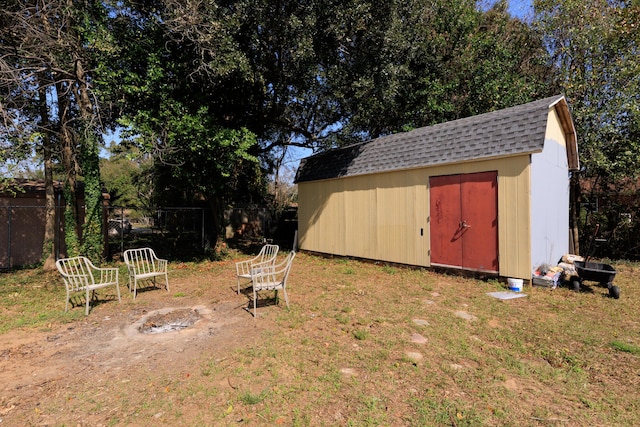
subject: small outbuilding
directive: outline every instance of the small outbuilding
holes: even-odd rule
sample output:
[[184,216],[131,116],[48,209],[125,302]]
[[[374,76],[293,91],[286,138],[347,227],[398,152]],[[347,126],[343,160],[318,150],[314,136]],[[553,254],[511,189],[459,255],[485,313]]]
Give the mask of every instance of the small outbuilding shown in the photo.
[[576,134],[566,99],[559,95],[518,106],[384,137],[307,157],[301,161],[296,178],[298,186],[298,245],[301,250],[418,266],[455,268],[530,280],[534,266],[544,263],[555,265],[562,255],[569,252],[569,205],[570,173],[579,169]]

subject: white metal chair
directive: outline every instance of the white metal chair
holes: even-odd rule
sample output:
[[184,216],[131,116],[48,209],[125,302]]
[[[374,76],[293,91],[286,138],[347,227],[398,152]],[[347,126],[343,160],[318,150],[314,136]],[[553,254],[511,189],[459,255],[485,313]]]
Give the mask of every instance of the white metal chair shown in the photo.
[[140,248],[138,249],[129,249],[124,251],[123,257],[128,269],[129,277],[129,290],[133,292],[133,297],[135,300],[137,293],[137,284],[138,280],[153,279],[154,286],[157,286],[156,277],[164,277],[164,284],[167,291],[169,291],[168,274],[168,261],[165,259],[159,259],[151,248]]
[[269,263],[274,264],[276,260],[279,249],[279,245],[268,244],[263,246],[257,256],[249,260],[241,261],[236,263],[238,294],[240,293],[240,282],[243,280],[250,282],[252,277],[251,272],[253,266],[257,264]]
[[291,251],[283,261],[277,265],[266,263],[258,264],[253,267],[251,276],[252,282],[253,296],[254,318],[257,318],[257,293],[264,290],[275,291],[276,302],[277,304],[278,291],[282,289],[287,307],[289,307],[288,297],[286,289],[288,276],[291,270],[292,263],[295,256],[295,252]]
[[89,259],[83,256],[67,258],[60,259],[56,261],[56,266],[63,279],[66,289],[66,297],[65,312],[67,312],[72,292],[85,292],[86,304],[85,314],[89,315],[89,309],[90,301],[95,295],[96,290],[104,287],[115,286],[119,303],[121,300],[118,279],[118,268],[99,268],[93,265]]

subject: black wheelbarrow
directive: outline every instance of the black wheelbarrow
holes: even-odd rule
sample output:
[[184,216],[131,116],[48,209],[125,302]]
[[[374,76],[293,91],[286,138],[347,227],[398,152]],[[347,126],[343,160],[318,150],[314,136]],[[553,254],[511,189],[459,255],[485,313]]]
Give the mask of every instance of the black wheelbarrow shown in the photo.
[[613,281],[617,272],[611,265],[585,261],[575,261],[574,263],[578,276],[576,277],[572,277],[572,286],[574,290],[578,291],[583,281],[588,281],[597,282],[602,286],[607,286],[610,296],[616,299],[620,298],[620,291],[617,286],[613,285]]
[[606,242],[606,239],[596,239],[601,224],[596,224],[595,231],[588,249],[586,261],[574,261],[574,265],[578,276],[574,276],[570,279],[574,291],[579,291],[583,281],[590,281],[599,283],[600,286],[606,286],[609,292],[609,296],[616,299],[620,298],[620,291],[618,287],[613,285],[613,281],[617,272],[613,267],[607,264],[593,262],[589,262],[589,258],[594,248],[598,245]]

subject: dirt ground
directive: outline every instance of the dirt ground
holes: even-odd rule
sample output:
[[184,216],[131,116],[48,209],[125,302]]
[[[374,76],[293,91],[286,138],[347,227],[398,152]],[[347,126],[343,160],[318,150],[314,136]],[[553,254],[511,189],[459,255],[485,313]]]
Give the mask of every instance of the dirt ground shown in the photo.
[[[44,331],[30,331],[27,335],[22,329],[0,335],[0,425],[88,425],[96,426],[104,423],[109,411],[117,411],[117,407],[105,408],[104,413],[88,415],[79,408],[74,420],[69,419],[69,412],[58,414],[38,410],[49,399],[64,399],[71,404],[74,393],[92,390],[87,385],[94,384],[96,397],[109,392],[109,383],[132,383],[130,388],[143,387],[150,378],[161,378],[167,374],[189,370],[204,354],[208,357],[223,357],[226,352],[252,342],[269,323],[267,318],[256,322],[247,310],[248,296],[235,293],[235,277],[230,263],[229,273],[222,276],[214,273],[191,276],[187,279],[170,277],[170,293],[163,289],[147,287],[133,300],[126,286],[121,286],[122,300],[121,304],[105,290],[99,293],[98,302],[92,305],[90,315],[81,321],[62,325],[52,325]],[[151,323],[170,323],[177,317],[184,318],[186,311],[195,323],[183,329],[159,333],[140,332]],[[205,285],[208,291],[200,297],[188,296]],[[71,310],[84,310],[83,301]]]

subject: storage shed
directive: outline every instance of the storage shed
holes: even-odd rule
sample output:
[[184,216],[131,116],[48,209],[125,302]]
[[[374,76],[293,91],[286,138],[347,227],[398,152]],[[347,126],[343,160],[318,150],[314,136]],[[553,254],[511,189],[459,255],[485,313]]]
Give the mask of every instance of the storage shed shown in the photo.
[[435,266],[484,272],[506,277],[531,279],[533,267],[543,263],[555,264],[569,249],[569,173],[579,169],[576,134],[566,99],[559,95],[518,106],[384,137],[307,157],[301,161],[296,178],[298,186],[298,242],[300,250],[427,267]]

